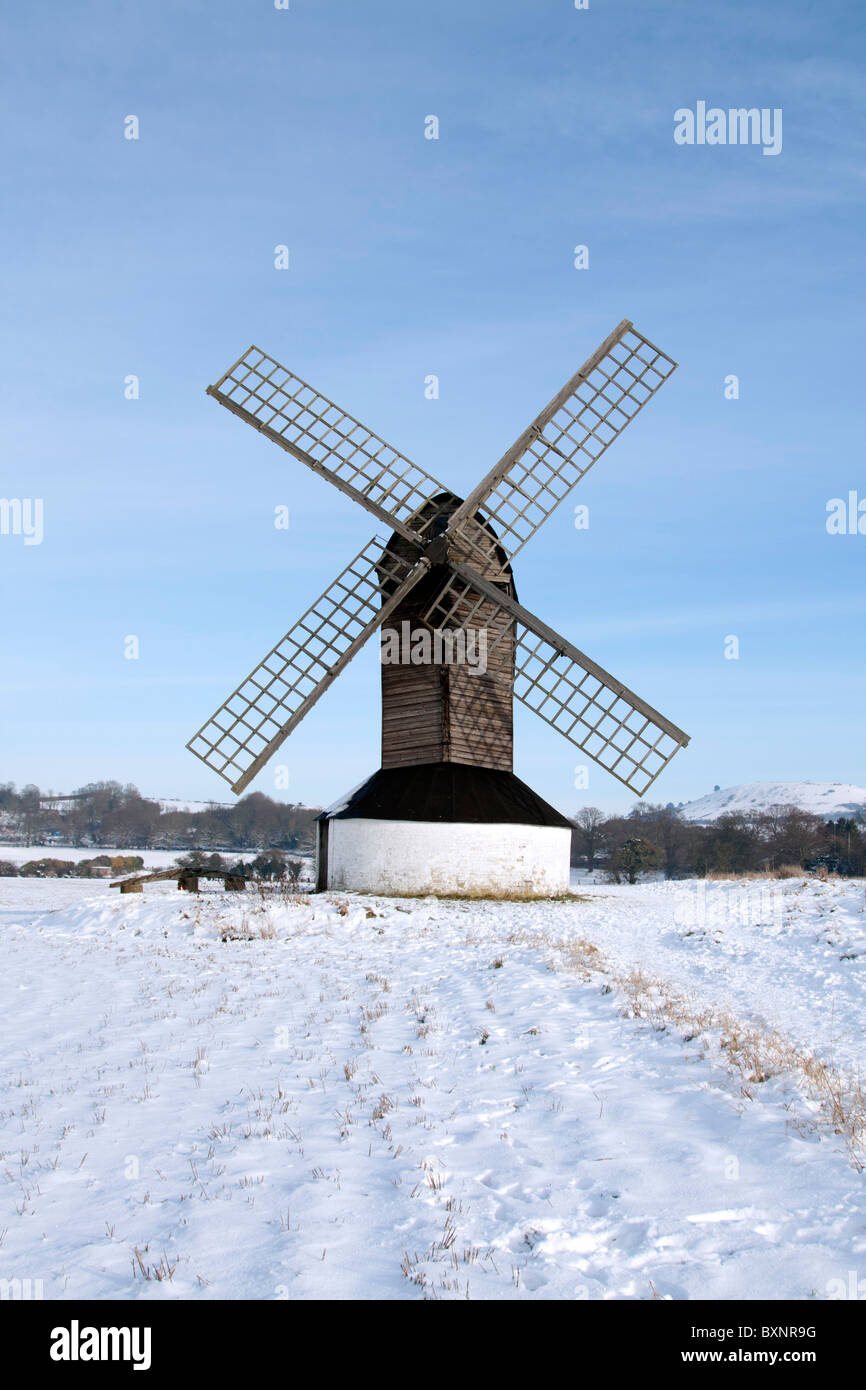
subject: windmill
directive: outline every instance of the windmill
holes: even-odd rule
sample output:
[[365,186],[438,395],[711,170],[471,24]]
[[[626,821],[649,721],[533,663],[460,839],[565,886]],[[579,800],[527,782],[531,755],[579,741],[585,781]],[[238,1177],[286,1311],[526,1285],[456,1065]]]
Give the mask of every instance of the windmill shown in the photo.
[[207,393],[373,514],[390,532],[372,539],[186,745],[240,794],[378,628],[382,633],[382,768],[319,819],[318,886],[381,892],[486,892],[542,897],[568,888],[570,823],[512,774],[512,708],[516,697],[638,796],[643,795],[689,736],[519,603],[510,562],[675,369],[677,364],[623,320],[466,498],[460,498],[267,354],[252,346]]

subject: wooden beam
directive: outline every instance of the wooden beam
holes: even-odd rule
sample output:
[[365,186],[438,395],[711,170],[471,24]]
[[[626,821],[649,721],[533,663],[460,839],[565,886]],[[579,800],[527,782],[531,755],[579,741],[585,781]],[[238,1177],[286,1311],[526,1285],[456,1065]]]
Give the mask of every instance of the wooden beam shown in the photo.
[[622,321],[560,390],[494,466],[489,471],[450,518],[448,531],[453,535],[459,532],[464,522],[474,516],[483,502],[509,470],[514,462],[540,433],[563,403],[571,396],[580,384],[633,325],[628,319]]
[[345,481],[335,472],[314,459],[302,449],[283,438],[279,433],[257,419],[255,415],[239,406],[216,387],[208,386],[206,392],[226,408],[317,474],[331,483],[340,491],[363,507],[420,550],[422,542],[417,533],[391,513],[373,501],[361,491]]

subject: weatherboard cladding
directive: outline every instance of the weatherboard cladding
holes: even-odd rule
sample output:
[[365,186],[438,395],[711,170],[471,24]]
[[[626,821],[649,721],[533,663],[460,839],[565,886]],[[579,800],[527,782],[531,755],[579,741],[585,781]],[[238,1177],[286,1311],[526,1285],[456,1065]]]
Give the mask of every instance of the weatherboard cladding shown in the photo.
[[[484,673],[463,664],[381,664],[382,734],[381,762],[384,769],[416,764],[459,763],[511,771],[513,764],[513,711],[514,637],[491,645]],[[446,566],[435,566],[390,616],[381,636],[389,629],[401,632],[404,623],[410,632],[426,630],[423,616],[452,576]],[[476,537],[482,542],[472,561],[484,577],[499,579],[506,594],[517,597],[507,558],[489,525],[479,516]],[[424,505],[417,514],[417,521],[434,534],[442,530],[461,500],[445,491]],[[503,621],[489,601],[473,615],[470,625],[477,631],[487,626],[492,632]],[[412,547],[395,531],[388,543],[389,552],[413,559]]]
[[333,812],[325,812],[317,819],[378,819],[382,820],[530,825],[569,828],[571,823],[510,771],[452,762],[436,763],[380,769]]

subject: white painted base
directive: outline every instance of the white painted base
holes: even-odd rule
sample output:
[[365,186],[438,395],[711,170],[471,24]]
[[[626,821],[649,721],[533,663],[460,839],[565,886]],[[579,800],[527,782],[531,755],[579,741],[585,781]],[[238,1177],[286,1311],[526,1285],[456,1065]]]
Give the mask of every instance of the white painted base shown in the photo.
[[568,828],[503,824],[443,823],[337,818],[319,828],[327,830],[327,888],[390,895],[493,894],[504,897],[549,897],[568,892],[571,834]]

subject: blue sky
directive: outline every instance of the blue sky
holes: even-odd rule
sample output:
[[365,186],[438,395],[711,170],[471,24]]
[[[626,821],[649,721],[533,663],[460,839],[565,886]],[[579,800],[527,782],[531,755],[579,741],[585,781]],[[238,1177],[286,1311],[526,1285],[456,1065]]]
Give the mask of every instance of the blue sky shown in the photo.
[[[103,776],[136,782],[148,795],[232,798],[226,785],[183,748],[186,740],[377,529],[374,520],[207,398],[204,390],[254,341],[457,491],[466,493],[615,324],[626,316],[681,364],[677,373],[517,559],[520,600],[688,731],[693,739],[649,793],[677,803],[729,783],[770,778],[864,782],[864,535],[827,535],[827,500],[866,488],[862,435],[865,12],[859,4],[594,0],[581,12],[568,0],[441,0],[429,7],[390,0],[295,0],[282,12],[268,0],[106,3],[17,7],[2,18],[2,495],[45,499],[43,544],[0,535],[3,605],[0,777],[62,790]],[[374,644],[362,653],[275,758],[289,769],[289,790],[275,793],[272,767],[253,785],[289,799],[326,804],[379,766],[378,656]],[[593,764],[587,791],[573,788],[580,752],[518,706],[515,772],[560,808],[629,806],[634,798]],[[755,146],[677,146],[673,113],[697,104],[783,109],[783,149],[771,158]],[[589,530],[574,530],[572,503],[590,506]],[[291,269],[274,269],[275,245],[290,246]],[[574,245],[589,246],[589,270],[573,268]],[[274,529],[277,505],[290,506],[290,530]],[[140,377],[140,399],[123,398],[127,375]],[[726,375],[739,376],[739,400],[724,399]],[[440,377],[440,399],[424,399],[427,375]],[[123,138],[127,115],[139,117],[140,139]],[[440,139],[423,138],[427,115],[439,117]],[[126,636],[139,637],[139,660],[124,659]],[[724,659],[727,635],[739,637],[739,660]]]

